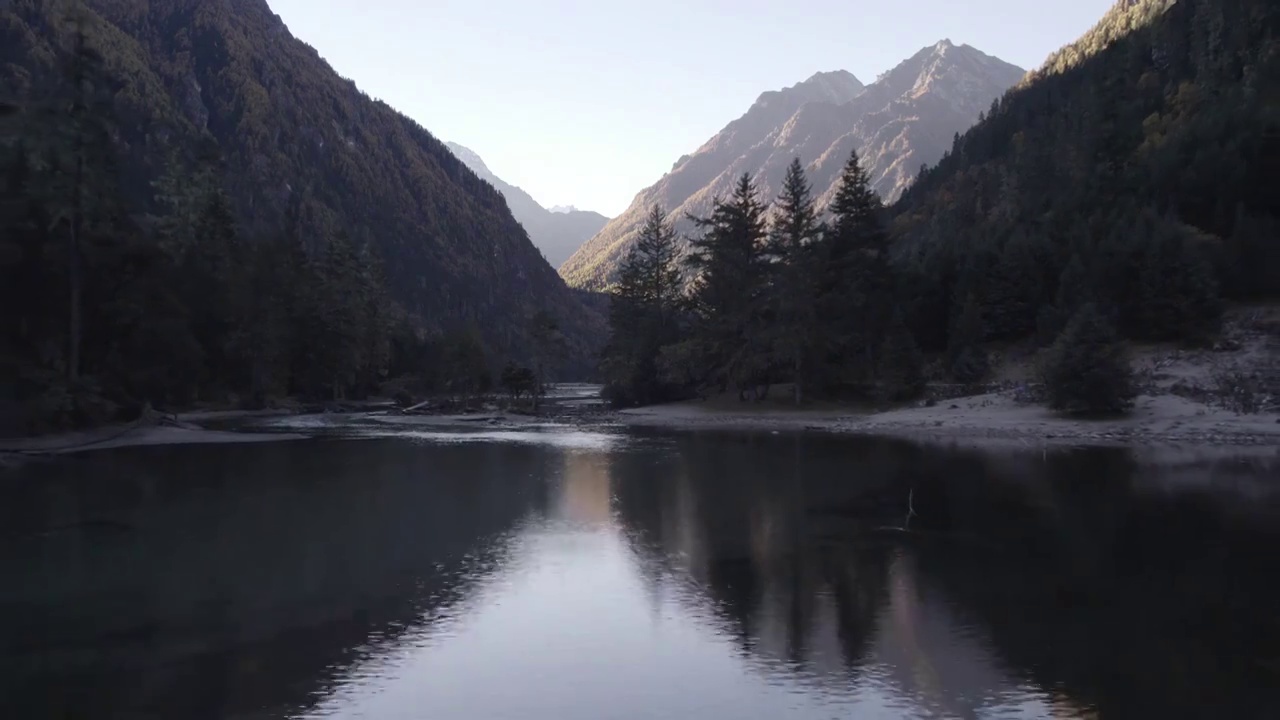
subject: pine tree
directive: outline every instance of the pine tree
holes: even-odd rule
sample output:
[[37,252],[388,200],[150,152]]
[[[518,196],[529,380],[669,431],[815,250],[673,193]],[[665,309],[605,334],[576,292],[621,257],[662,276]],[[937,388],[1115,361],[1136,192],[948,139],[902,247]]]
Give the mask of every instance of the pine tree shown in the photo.
[[318,299],[323,342],[318,349],[320,377],[330,387],[333,400],[343,399],[347,389],[355,385],[361,366],[361,350],[359,342],[367,289],[362,281],[359,257],[346,232],[342,232],[326,239],[324,247],[315,260],[315,272],[322,294]]
[[982,344],[985,336],[981,306],[974,294],[969,292],[961,306],[959,314],[954,318],[949,338],[948,356],[951,362],[952,375],[959,382],[968,384],[977,382],[983,379],[989,371],[989,360],[985,349]]
[[1221,311],[1217,283],[1213,267],[1205,253],[1197,248],[1191,231],[1180,223],[1167,219],[1157,219],[1144,224],[1150,234],[1140,239],[1141,249],[1136,259],[1138,263],[1136,302],[1131,319],[1135,336],[1153,340],[1180,340],[1200,343],[1207,340],[1217,329]]
[[105,205],[113,200],[115,176],[109,125],[114,114],[110,107],[109,94],[112,89],[106,74],[102,55],[89,44],[86,16],[77,15],[67,19],[71,27],[68,50],[62,60],[62,87],[49,114],[50,147],[49,155],[59,169],[52,187],[57,224],[65,234],[68,299],[66,375],[73,382],[79,378],[82,360],[86,240],[107,211]]
[[1069,413],[1110,414],[1123,412],[1131,408],[1135,395],[1130,364],[1114,329],[1093,304],[1089,303],[1080,308],[1046,358],[1043,374],[1051,408]]
[[985,281],[984,306],[987,322],[987,336],[992,339],[1015,339],[1029,336],[1036,328],[1037,313],[1041,304],[1045,283],[1041,270],[1040,255],[1046,254],[1038,241],[1025,235],[1018,234],[1008,240],[1001,249],[994,266]]
[[361,296],[363,300],[359,341],[361,349],[361,383],[369,388],[385,378],[389,368],[391,351],[391,337],[393,322],[392,303],[387,292],[383,265],[372,245],[366,240],[362,245],[357,255],[359,280],[362,289]]
[[1084,264],[1079,253],[1073,253],[1059,279],[1055,307],[1059,314],[1064,317],[1072,317],[1080,307],[1094,299],[1095,292]]
[[673,227],[665,221],[665,212],[656,204],[651,210],[640,232],[636,247],[644,281],[644,300],[655,310],[660,327],[673,321],[682,301],[682,285],[677,255],[678,251],[677,235]]
[[539,403],[538,397],[544,393],[550,374],[558,370],[567,353],[567,341],[560,329],[558,321],[546,310],[538,310],[531,320],[532,335],[535,353],[535,371],[539,388],[534,397],[534,411],[537,412]]
[[769,366],[767,339],[764,335],[764,292],[768,285],[769,267],[764,251],[765,227],[765,209],[757,199],[757,191],[749,175],[743,174],[728,201],[716,199],[710,217],[692,219],[702,232],[691,240],[691,252],[685,261],[694,277],[691,299],[695,320],[694,335],[710,368],[709,376],[723,389],[734,383],[741,395],[749,391],[758,397],[760,386],[766,383]]
[[773,354],[786,368],[794,384],[794,397],[796,404],[801,404],[804,388],[812,372],[810,368],[819,336],[815,274],[818,268],[815,245],[821,238],[823,227],[819,221],[801,163],[797,157],[788,168],[769,240],[768,252],[775,265],[772,299]]
[[300,328],[294,320],[300,316],[298,284],[307,262],[296,239],[281,230],[260,240],[253,248],[246,271],[250,298],[248,314],[251,319],[243,334],[245,344],[250,350],[248,391],[253,407],[263,407],[270,396],[288,394],[291,380],[290,364],[300,337]]
[[891,315],[887,331],[878,354],[879,360],[877,394],[881,399],[889,401],[902,401],[918,397],[925,390],[924,360],[899,308],[895,308]]
[[819,279],[817,306],[822,325],[821,334],[826,340],[824,376],[828,385],[841,385],[867,388],[874,384],[878,349],[885,334],[894,302],[895,280],[888,259],[889,237],[882,222],[882,206],[870,183],[870,178],[854,151],[845,166],[831,206],[833,218],[816,249],[820,269],[816,274]]
[[479,333],[474,327],[463,331],[455,331],[445,336],[442,341],[441,375],[444,379],[443,389],[460,399],[464,399],[488,392],[492,385],[492,380],[487,356]]
[[248,320],[249,300],[243,274],[247,264],[229,200],[219,187],[208,187],[193,228],[188,251],[184,254],[181,266],[183,279],[182,297],[187,307],[191,309],[194,335],[203,349],[209,376],[217,379],[216,385],[235,385],[244,377],[244,370],[237,366],[232,335]]
[[646,403],[661,399],[671,392],[659,378],[657,359],[663,346],[677,342],[679,338],[677,318],[683,299],[676,255],[677,243],[675,231],[665,220],[665,213],[656,205],[651,210],[637,242],[629,252],[620,269],[618,282],[611,291],[610,322],[612,336],[604,354],[604,367],[610,399],[617,404]]

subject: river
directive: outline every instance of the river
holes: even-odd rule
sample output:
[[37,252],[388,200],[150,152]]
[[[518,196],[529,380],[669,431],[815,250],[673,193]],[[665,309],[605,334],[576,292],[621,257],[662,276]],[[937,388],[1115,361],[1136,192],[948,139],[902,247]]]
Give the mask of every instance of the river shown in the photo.
[[30,464],[0,473],[0,718],[355,718],[449,720],[980,718],[1280,717],[1280,500],[1267,485],[1280,475],[1276,456],[1152,463],[1130,449],[960,451],[885,440],[804,434],[678,433],[542,426],[515,430],[423,431],[398,427],[278,443],[125,448]]

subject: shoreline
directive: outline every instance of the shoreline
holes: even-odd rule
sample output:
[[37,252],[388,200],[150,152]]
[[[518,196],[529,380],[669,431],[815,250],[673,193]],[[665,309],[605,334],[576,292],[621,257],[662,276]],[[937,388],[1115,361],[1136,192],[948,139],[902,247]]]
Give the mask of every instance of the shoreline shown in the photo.
[[[1017,403],[1009,393],[990,393],[920,406],[878,412],[847,406],[796,407],[777,401],[756,405],[718,400],[685,402],[567,416],[551,415],[526,420],[533,423],[558,422],[576,426],[615,425],[688,431],[811,432],[905,440],[920,443],[979,448],[1150,447],[1181,446],[1198,450],[1239,451],[1246,448],[1280,453],[1280,417],[1275,412],[1244,415],[1170,394],[1140,395],[1130,415],[1111,419],[1091,420],[1059,416],[1040,406]],[[191,411],[160,420],[26,438],[0,439],[0,466],[11,461],[136,446],[257,443],[302,440],[312,436],[306,432],[218,428],[223,422],[299,415],[288,410],[244,411]],[[430,416],[380,419],[389,425],[458,425],[457,416]]]
[[1025,447],[1052,446],[1141,446],[1150,445],[1247,446],[1280,447],[1280,416],[1274,413],[1243,415],[1171,395],[1140,395],[1130,415],[1109,419],[1082,419],[1059,416],[1040,406],[1018,404],[1002,392],[943,401],[931,407],[915,407],[876,412],[841,409],[810,410],[773,406],[727,409],[702,400],[617,411],[614,416],[621,425],[689,430],[810,431],[904,439],[920,442],[984,445],[1012,444]]
[[30,460],[35,458],[65,456],[94,451],[130,447],[173,445],[257,443],[308,439],[307,435],[292,433],[239,431],[211,429],[197,424],[179,415],[179,421],[171,424],[145,423],[116,424],[93,429],[49,434],[30,437],[0,439],[0,467],[7,456]]

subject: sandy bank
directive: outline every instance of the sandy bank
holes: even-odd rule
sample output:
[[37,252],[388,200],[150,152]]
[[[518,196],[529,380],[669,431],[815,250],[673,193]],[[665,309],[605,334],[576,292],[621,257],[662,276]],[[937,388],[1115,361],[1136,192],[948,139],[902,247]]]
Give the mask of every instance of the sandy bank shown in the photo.
[[1011,440],[1025,443],[1094,444],[1189,443],[1280,446],[1280,421],[1276,414],[1241,415],[1172,395],[1139,396],[1134,411],[1122,419],[1084,420],[1059,416],[1040,406],[1019,404],[1007,394],[991,394],[958,399],[931,407],[916,407],[878,413],[832,410],[790,410],[779,408],[728,410],[723,407],[694,402],[619,411],[618,420],[629,425],[695,429],[814,430],[938,440]]
[[245,443],[269,442],[304,439],[308,436],[299,434],[236,432],[209,430],[193,426],[181,427],[162,425],[139,426],[123,425],[86,431],[65,433],[35,437],[0,440],[0,452],[21,455],[63,455],[114,448],[140,446]]
[[[1131,347],[1131,358],[1138,384],[1146,393],[1138,398],[1133,411],[1121,419],[1085,420],[1060,416],[1041,406],[1017,402],[1011,392],[998,392],[938,402],[933,407],[914,407],[877,413],[851,407],[798,410],[786,403],[786,390],[780,387],[767,403],[751,405],[724,398],[623,411],[615,415],[620,422],[637,426],[769,430],[816,430],[903,437],[919,440],[989,445],[1004,442],[1015,444],[1134,445],[1258,446],[1266,448],[1280,446],[1280,416],[1275,411],[1242,415],[1211,403],[1219,396],[1218,377],[1229,373],[1261,378],[1272,374],[1280,361],[1280,339],[1266,323],[1280,324],[1280,307],[1241,307],[1230,313],[1223,332],[1233,350],[1190,350],[1169,346]],[[995,363],[992,379],[1011,387],[1034,381],[1035,352],[1024,347],[1021,352],[1006,352]]]

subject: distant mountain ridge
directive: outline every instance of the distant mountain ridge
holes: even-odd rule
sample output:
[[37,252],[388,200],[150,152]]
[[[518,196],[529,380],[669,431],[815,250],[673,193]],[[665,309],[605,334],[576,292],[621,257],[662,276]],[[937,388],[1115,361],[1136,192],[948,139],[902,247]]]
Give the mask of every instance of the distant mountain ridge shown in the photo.
[[554,268],[565,262],[585,241],[592,237],[609,222],[609,218],[594,212],[578,210],[574,207],[546,209],[525,191],[504,181],[493,173],[476,152],[457,143],[449,142],[445,145],[479,177],[488,182],[503,195],[512,214],[523,226],[534,244]]
[[922,165],[936,163],[950,146],[955,135],[971,127],[987,107],[1026,74],[1024,70],[967,46],[945,40],[923,49],[866,86],[848,71],[818,73],[792,87],[762,93],[750,109],[691,154],[682,157],[658,183],[640,192],[626,212],[606,225],[559,269],[571,286],[597,289],[607,286],[632,243],[647,211],[654,203],[663,207],[680,230],[689,230],[686,214],[705,214],[716,196],[727,195],[736,179],[745,172],[755,179],[765,200],[777,196],[785,170],[794,157],[802,159],[821,206],[829,201],[841,168],[854,148],[861,154],[877,191],[887,202],[896,199],[914,178]]

